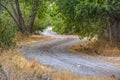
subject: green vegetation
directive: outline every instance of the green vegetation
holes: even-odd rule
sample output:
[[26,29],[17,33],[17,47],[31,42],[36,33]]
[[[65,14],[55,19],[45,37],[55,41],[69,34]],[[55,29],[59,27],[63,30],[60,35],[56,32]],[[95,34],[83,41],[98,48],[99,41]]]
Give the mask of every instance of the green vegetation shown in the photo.
[[[30,0],[1,0],[0,3],[0,16],[1,14],[0,21],[1,19],[0,24],[1,31],[3,31],[5,35],[1,34],[3,37],[11,35],[9,40],[12,40],[15,33],[15,32],[19,31],[23,34],[36,32],[34,31],[38,30],[42,30],[46,28],[48,26],[53,26],[53,30],[61,34],[67,33],[72,34],[74,33],[79,35],[81,37],[79,38],[88,37],[90,38],[95,36],[96,34],[98,37],[99,38],[103,38],[104,40],[108,40],[112,43],[116,43],[120,42],[120,1],[118,0],[63,0],[65,1],[59,0],[34,0],[36,1]],[[3,41],[6,41],[8,40],[3,39]],[[2,28],[6,28],[4,30],[4,32]],[[2,45],[4,42],[1,42]],[[4,43],[7,44],[10,42],[6,43],[6,42]]]
[[[93,52],[106,54],[106,52],[111,53],[115,53],[115,51],[118,56],[120,52],[120,51],[118,46],[120,42],[120,0],[0,0],[0,60],[1,58],[0,62],[0,75],[1,73],[5,74],[2,71],[4,67],[3,64],[7,64],[7,67],[10,67],[12,64],[11,69],[13,72],[10,76],[13,74],[14,76],[10,77],[16,78],[17,74],[19,79],[20,77],[18,76],[23,76],[24,71],[26,70],[25,75],[26,73],[25,77],[33,76],[41,77],[42,73],[38,74],[34,72],[36,71],[41,72],[41,70],[39,66],[34,63],[30,63],[24,59],[21,61],[23,57],[16,57],[15,59],[11,60],[9,59],[13,59],[10,57],[13,56],[14,51],[9,52],[5,52],[9,49],[14,48],[17,42],[16,40],[23,41],[24,43],[22,44],[40,41],[39,39],[47,40],[49,39],[42,39],[45,37],[41,37],[37,38],[32,36],[30,41],[30,37],[29,37],[25,35],[31,34],[37,31],[45,29],[48,26],[53,26],[53,30],[58,33],[61,34],[78,34],[80,38],[88,37],[89,38],[96,36],[100,39],[106,40],[105,44],[104,41],[101,46],[101,42],[97,41],[96,40],[96,44],[90,43],[94,46],[90,47],[90,49]],[[78,76],[70,76],[74,74],[65,73],[63,72],[64,73],[59,73],[55,75],[55,80],[70,80],[69,78],[73,79],[71,80],[76,80],[80,79],[84,80],[84,77],[83,79]],[[24,62],[24,64],[21,71],[17,69],[16,69],[16,65],[20,67],[20,63],[17,62]],[[117,47],[116,44],[111,48],[110,47],[109,43],[113,43],[117,43]],[[81,49],[84,49],[89,50],[89,46],[88,48],[86,44],[85,49],[83,44]],[[25,65],[30,65],[30,71],[35,71],[30,74],[29,73],[29,68]],[[16,37],[20,32],[20,38],[22,39],[16,39]],[[94,80],[98,80],[95,76]],[[106,78],[102,80],[108,80]],[[10,58],[7,59],[6,56]],[[67,74],[65,75],[63,77],[63,74]],[[87,80],[90,78],[88,76]],[[78,50],[80,50],[79,48],[78,46]],[[113,52],[110,50],[114,50]],[[112,54],[107,54],[110,55]],[[8,63],[11,62],[13,63]],[[40,69],[39,71],[37,70]]]
[[[13,22],[11,21],[12,20],[7,17],[8,16],[5,12],[1,12],[3,13],[0,13],[0,48],[5,49],[7,49],[11,47],[15,46],[15,38],[14,40],[16,29]],[[11,27],[12,26],[14,27]]]
[[[63,0],[58,0],[55,2],[57,6],[57,12],[55,13],[58,13],[62,15],[62,17],[61,17],[63,21],[62,22],[67,26],[55,27],[56,29],[54,30],[62,30],[66,32],[72,32],[76,33],[80,35],[80,37],[93,37],[95,35],[99,35],[102,37],[103,35],[106,36],[107,37],[109,41],[114,42],[119,42],[120,40],[120,1],[118,0],[67,0],[61,1]],[[60,27],[61,29],[59,29]],[[99,34],[103,34],[101,35]]]
[[16,0],[0,0],[0,48],[3,49],[3,48],[6,49],[11,48],[9,47],[15,46],[16,41],[15,38],[16,34],[19,32],[23,33],[21,34],[26,34],[35,32],[37,30],[42,30],[46,28],[48,24],[47,18],[46,16],[46,12],[47,4],[45,0],[34,0],[36,1],[30,0],[18,0],[20,1]]
[[32,33],[34,29],[33,30],[35,20],[37,16],[40,20],[41,19],[44,17],[46,7],[46,3],[45,0],[34,0],[36,1],[30,0],[23,0],[25,1],[21,0],[20,1],[16,0],[12,1],[14,0],[3,0],[0,2],[0,6],[1,6],[3,10],[1,11],[6,12],[8,12],[9,15],[13,20],[17,26],[20,32],[24,34],[24,33],[28,32]]

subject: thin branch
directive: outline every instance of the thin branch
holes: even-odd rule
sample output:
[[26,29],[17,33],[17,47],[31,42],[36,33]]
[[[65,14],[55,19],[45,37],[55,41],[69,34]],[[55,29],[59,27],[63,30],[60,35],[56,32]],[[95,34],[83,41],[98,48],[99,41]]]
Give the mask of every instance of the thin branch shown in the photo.
[[1,2],[0,4],[8,13],[18,26],[19,26],[18,22],[17,21],[12,14],[8,9],[9,8],[5,7]]
[[33,11],[29,20],[29,26],[28,27],[30,32],[32,33],[32,30],[34,23],[36,15],[36,13],[37,12]]
[[17,21],[18,21],[18,15],[14,6],[12,2],[12,0],[8,0],[11,6],[15,16]]
[[20,11],[20,6],[18,0],[15,0],[17,12],[19,16],[19,19],[17,19],[21,22],[19,23],[22,23],[22,26],[25,26],[24,20],[22,14],[21,9]]

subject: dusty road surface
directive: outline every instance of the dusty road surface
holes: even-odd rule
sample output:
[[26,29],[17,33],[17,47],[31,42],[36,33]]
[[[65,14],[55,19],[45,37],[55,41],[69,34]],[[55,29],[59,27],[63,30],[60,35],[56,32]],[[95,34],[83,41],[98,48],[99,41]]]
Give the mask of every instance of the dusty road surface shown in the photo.
[[[119,77],[120,75],[120,68],[119,66],[115,66],[110,64],[109,63],[92,59],[89,59],[77,54],[74,54],[68,51],[68,47],[73,44],[79,42],[83,42],[88,41],[84,39],[82,40],[78,40],[80,39],[76,36],[57,35],[53,33],[48,34],[51,31],[49,30],[45,31],[46,35],[49,34],[47,35],[53,34],[51,35],[54,39],[47,41],[41,43],[41,42],[36,43],[23,46],[21,49],[21,50],[25,55],[27,57],[32,59],[36,59],[38,62],[44,65],[50,66],[53,67],[57,69],[67,69],[73,72],[74,73],[81,75],[85,75],[98,76],[105,76],[116,75],[114,76]],[[48,33],[46,33],[47,31]]]

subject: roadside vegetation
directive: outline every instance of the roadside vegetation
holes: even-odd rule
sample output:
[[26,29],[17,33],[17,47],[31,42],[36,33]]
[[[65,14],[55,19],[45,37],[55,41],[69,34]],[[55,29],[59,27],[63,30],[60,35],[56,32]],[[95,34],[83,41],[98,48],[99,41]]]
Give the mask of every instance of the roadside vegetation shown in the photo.
[[[53,24],[54,27],[53,30],[59,32],[57,33],[66,34],[75,34],[79,35],[80,39],[87,37],[90,41],[87,43],[83,45],[84,44],[79,44],[80,46],[76,50],[80,52],[86,52],[92,55],[95,53],[96,54],[111,56],[120,56],[120,19],[120,1],[116,0],[95,0],[64,0],[66,1],[56,0],[58,1],[54,2],[53,3],[52,9],[53,7],[55,11],[52,12],[57,15],[53,17],[58,21],[55,25]],[[96,39],[93,41],[94,36]]]
[[90,39],[97,35],[97,39],[94,41],[89,42],[84,45],[80,44],[78,48],[74,50],[81,52],[89,53],[87,52],[95,53],[99,55],[104,55],[111,56],[120,55],[120,5],[120,1],[118,0],[63,0],[10,0],[0,0],[0,80],[21,80],[25,79],[40,80],[38,79],[44,80],[48,80],[52,79],[57,80],[89,80],[87,79],[96,80],[115,80],[114,76],[110,77],[110,79],[107,77],[103,78],[97,77],[87,77],[79,76],[72,74],[68,71],[63,72],[57,71],[45,66],[39,64],[36,62],[38,61],[26,59],[23,54],[22,56],[18,50],[16,49],[22,45],[29,44],[37,42],[51,39],[51,37],[41,35],[35,32],[39,31],[43,31],[47,26],[53,26],[53,30],[58,33],[61,34],[74,34],[78,35],[81,39],[85,37],[87,37]]
[[32,59],[32,60],[25,57],[23,56],[25,55],[21,55],[21,53],[15,50],[8,50],[10,51],[3,52],[0,56],[0,80],[116,80],[115,76],[113,75],[108,76],[104,77],[96,76],[79,76],[75,74],[74,74],[68,70],[57,70],[52,68],[48,66],[45,66],[40,64],[34,59]]
[[98,55],[99,56],[114,57],[119,57],[120,55],[120,48],[119,44],[120,46],[119,42],[118,44],[111,44],[107,41],[101,40],[93,40],[93,39],[85,43],[78,43],[72,46],[71,46],[69,50],[72,51],[74,51],[78,53],[85,53],[89,55],[96,56]]

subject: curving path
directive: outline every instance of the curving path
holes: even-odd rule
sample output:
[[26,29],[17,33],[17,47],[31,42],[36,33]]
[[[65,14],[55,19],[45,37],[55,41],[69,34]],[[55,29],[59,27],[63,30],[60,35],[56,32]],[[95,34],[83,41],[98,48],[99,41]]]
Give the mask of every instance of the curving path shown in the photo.
[[[93,59],[89,59],[84,57],[80,55],[74,54],[70,52],[67,50],[69,46],[75,43],[79,42],[83,42],[87,41],[86,39],[80,40],[79,39],[77,36],[71,36],[59,35],[55,35],[53,34],[51,35],[54,39],[44,42],[40,43],[42,42],[26,45],[21,48],[21,50],[25,55],[27,57],[33,59],[33,58],[37,60],[40,63],[44,65],[50,66],[55,68],[58,69],[67,69],[77,74],[82,75],[100,76],[115,75],[117,77],[119,77],[120,73],[120,67],[116,66],[114,66],[106,62],[98,61]],[[48,32],[50,31],[48,30],[47,30]]]

